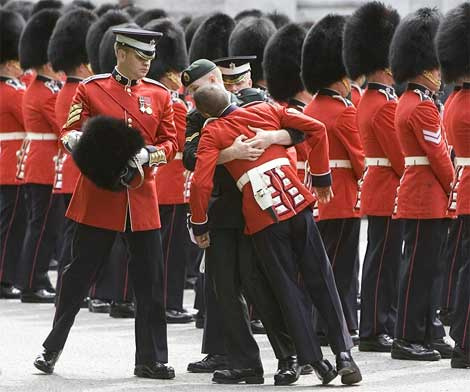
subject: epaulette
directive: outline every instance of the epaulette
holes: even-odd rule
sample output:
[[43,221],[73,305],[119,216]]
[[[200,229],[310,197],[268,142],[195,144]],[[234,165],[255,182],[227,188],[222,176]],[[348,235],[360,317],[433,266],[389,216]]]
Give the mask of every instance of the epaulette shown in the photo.
[[346,107],[350,107],[354,106],[352,102],[348,99],[339,95],[333,95],[332,97],[337,100],[343,102],[343,103]]
[[387,101],[396,101],[398,98],[393,88],[387,87],[389,88],[383,89],[378,89],[377,91],[383,94],[384,94],[387,99]]
[[17,79],[10,79],[6,81],[5,84],[13,88],[18,91],[21,90],[25,90],[26,88],[25,84],[24,84],[20,81]]
[[44,84],[53,94],[57,94],[61,89],[62,87],[62,83],[58,81],[54,80],[47,80],[49,81],[45,81]]
[[417,94],[420,98],[421,101],[432,101],[433,103],[433,100],[430,94],[427,93],[428,90],[425,91],[427,92],[424,92],[419,89],[414,89],[413,92]]
[[160,82],[157,81],[153,79],[144,77],[142,80],[142,81],[156,85],[161,87],[169,91],[169,89],[164,85]]
[[111,73],[106,73],[102,74],[99,74],[93,75],[85,79],[80,83],[85,84],[86,84],[94,80],[104,79],[107,78],[111,76]]

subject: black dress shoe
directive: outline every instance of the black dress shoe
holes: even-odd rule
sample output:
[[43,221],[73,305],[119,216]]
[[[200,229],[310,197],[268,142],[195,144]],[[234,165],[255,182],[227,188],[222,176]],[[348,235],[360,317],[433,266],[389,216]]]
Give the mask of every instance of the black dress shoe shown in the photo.
[[444,338],[434,340],[430,345],[430,348],[440,353],[442,359],[450,359],[452,356],[453,349],[452,345],[451,345],[444,340]]
[[340,352],[336,357],[336,366],[337,372],[341,377],[341,382],[346,385],[350,385],[358,383],[362,380],[362,376],[360,370],[349,352]]
[[0,298],[11,299],[20,299],[21,295],[21,290],[12,285],[1,285],[0,288]]
[[205,317],[203,312],[200,311],[199,310],[195,316],[195,327],[198,329],[203,329],[204,327]]
[[296,356],[291,356],[284,359],[278,360],[278,368],[274,376],[274,385],[279,386],[284,385],[289,385],[295,382],[300,378],[301,368],[298,364]]
[[134,371],[134,375],[138,377],[144,378],[161,379],[173,379],[175,376],[175,372],[172,367],[160,362],[156,362],[151,364],[145,365],[146,364],[139,365],[135,365]]
[[236,384],[245,382],[247,384],[264,384],[264,374],[263,369],[258,368],[254,369],[250,368],[248,369],[240,369],[220,370],[216,370],[213,375],[212,381],[216,383],[223,384]]
[[324,386],[330,383],[333,379],[337,377],[338,373],[331,363],[327,360],[321,360],[313,363],[312,366],[317,376]]
[[166,319],[168,324],[183,324],[188,323],[194,321],[194,319],[192,315],[186,311],[180,310],[171,309],[167,309],[166,312]]
[[301,366],[301,375],[308,375],[313,373],[314,371],[314,369],[312,365],[308,364]]
[[437,361],[441,359],[441,356],[439,352],[416,342],[412,342],[402,339],[395,339],[393,342],[391,352],[391,357],[394,359],[408,360],[423,361]]
[[90,312],[95,313],[109,313],[110,311],[111,305],[109,302],[101,300],[102,299],[89,299],[88,302],[88,308]]
[[451,310],[447,308],[444,308],[439,311],[439,318],[443,325],[448,326],[450,326],[452,321],[452,314]]
[[225,355],[210,354],[200,361],[189,363],[187,369],[188,372],[199,373],[212,373],[216,370],[220,370],[227,369],[228,365],[227,364]]
[[263,324],[262,324],[261,320],[252,320],[250,321],[251,329],[253,334],[266,334],[266,331]]
[[452,368],[457,368],[461,369],[470,368],[470,355],[463,350],[456,344],[452,352],[451,365]]
[[389,335],[385,334],[380,334],[373,337],[365,338],[361,338],[359,344],[359,351],[366,352],[390,352],[393,344],[393,339]]
[[61,351],[51,351],[44,349],[42,353],[36,358],[34,362],[34,366],[39,370],[47,374],[52,374],[56,363],[59,358]]
[[131,302],[113,302],[110,307],[109,316],[115,318],[134,318],[135,316],[135,307],[133,303]]
[[50,292],[45,289],[41,289],[37,290],[23,290],[21,294],[21,302],[26,303],[54,303],[55,299],[55,293]]

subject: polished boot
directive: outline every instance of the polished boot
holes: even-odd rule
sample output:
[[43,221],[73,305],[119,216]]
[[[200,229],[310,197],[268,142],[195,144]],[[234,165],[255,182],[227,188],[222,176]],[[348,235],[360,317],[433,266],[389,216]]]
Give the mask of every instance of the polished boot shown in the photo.
[[263,369],[259,368],[251,368],[247,369],[241,369],[219,370],[215,371],[212,380],[213,382],[221,384],[236,384],[245,382],[247,384],[264,384],[264,374]]
[[365,338],[361,338],[359,344],[359,351],[366,352],[390,352],[393,344],[393,339],[389,335],[385,334],[380,334],[373,337]]
[[34,362],[34,366],[39,370],[47,374],[52,374],[56,363],[59,358],[61,351],[51,351],[44,349],[42,353],[36,358]]
[[308,375],[313,373],[314,371],[314,369],[311,364],[301,365],[301,375]]
[[444,340],[444,338],[440,338],[433,341],[429,346],[432,349],[439,352],[441,356],[442,359],[449,359],[452,357],[453,349],[452,345],[451,345]]
[[456,368],[463,369],[470,368],[470,355],[462,350],[459,346],[458,348],[457,343],[452,352],[451,365],[452,368]]
[[20,299],[21,295],[21,291],[17,288],[12,285],[5,285],[3,283],[0,287],[0,298],[9,299]]
[[134,318],[135,316],[135,307],[133,303],[131,302],[113,302],[110,307],[110,317],[117,318]]
[[44,289],[41,289],[37,290],[23,290],[21,294],[21,302],[26,303],[54,303],[56,294]]
[[250,325],[251,325],[251,329],[253,334],[266,334],[266,331],[263,324],[262,324],[261,320],[251,320]]
[[393,342],[391,352],[391,357],[394,359],[408,360],[423,361],[437,361],[441,359],[441,356],[439,352],[423,345],[423,344],[415,342],[411,342],[403,339],[395,339]]
[[331,363],[327,360],[321,360],[313,363],[312,366],[317,376],[324,386],[330,383],[333,379],[337,377],[338,373]]
[[175,376],[175,372],[172,367],[160,362],[155,362],[155,363],[144,365],[135,365],[134,374],[135,376],[143,378],[162,379],[173,379]]
[[197,373],[212,373],[217,370],[222,370],[228,367],[225,355],[212,354],[208,354],[205,358],[200,361],[189,363],[187,369],[188,372]]
[[298,364],[297,359],[294,355],[289,357],[285,358],[278,361],[278,368],[274,376],[274,385],[278,386],[285,385],[289,385],[295,382],[300,378],[301,368]]
[[352,357],[350,351],[346,352],[342,352],[336,355],[336,366],[337,372],[341,377],[341,382],[346,385],[350,385],[358,383],[362,380],[362,376],[360,370]]
[[95,313],[109,313],[110,311],[111,305],[109,302],[98,299],[89,299],[88,302],[88,308],[90,312]]
[[167,309],[166,312],[166,319],[168,324],[183,324],[188,323],[194,321],[194,319],[192,315],[185,310]]

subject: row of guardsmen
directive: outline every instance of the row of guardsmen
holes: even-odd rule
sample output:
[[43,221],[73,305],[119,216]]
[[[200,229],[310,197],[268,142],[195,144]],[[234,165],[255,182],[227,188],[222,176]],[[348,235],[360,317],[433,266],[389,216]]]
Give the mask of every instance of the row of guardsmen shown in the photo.
[[[1,205],[0,280],[5,298],[20,297],[23,302],[56,302],[53,326],[34,365],[46,373],[52,373],[84,298],[91,297],[88,306],[96,311],[110,305],[98,299],[114,300],[119,315],[136,314],[136,354],[134,374],[139,377],[174,378],[174,369],[167,364],[166,322],[191,322],[193,317],[182,308],[186,271],[200,263],[204,250],[204,271],[198,282],[197,306],[203,316],[203,360],[188,364],[189,372],[213,373],[214,383],[264,383],[264,372],[253,329],[266,331],[278,362],[273,383],[285,386],[314,371],[324,385],[340,374],[342,384],[357,384],[363,377],[350,352],[357,343],[360,351],[390,352],[393,359],[428,361],[450,358],[452,368],[470,368],[470,265],[469,176],[470,80],[469,3],[462,3],[443,17],[436,9],[422,8],[401,19],[396,10],[379,2],[364,3],[349,18],[331,13],[312,25],[274,21],[253,10],[233,19],[220,12],[183,28],[156,9],[136,15],[112,8],[100,16],[79,2],[62,10],[60,2],[40,1],[45,9],[34,10],[27,23],[10,3],[0,10],[2,36],[1,63],[0,195]],[[360,225],[363,215],[368,219],[367,250],[363,261],[359,320],[358,315]],[[49,261],[55,254],[59,261],[58,285],[54,288],[48,276]],[[437,98],[442,79],[456,87],[442,107]],[[321,346],[329,344],[335,355],[335,365],[323,358]],[[446,340],[443,322],[450,323],[454,347]],[[399,99],[393,86],[402,86]]]

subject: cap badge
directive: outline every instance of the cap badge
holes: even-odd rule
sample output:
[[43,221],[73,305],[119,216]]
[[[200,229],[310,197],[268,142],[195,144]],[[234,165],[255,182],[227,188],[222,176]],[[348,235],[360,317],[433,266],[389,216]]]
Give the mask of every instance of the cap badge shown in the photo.
[[190,75],[186,72],[184,72],[183,75],[183,79],[185,83],[188,83],[190,80]]

